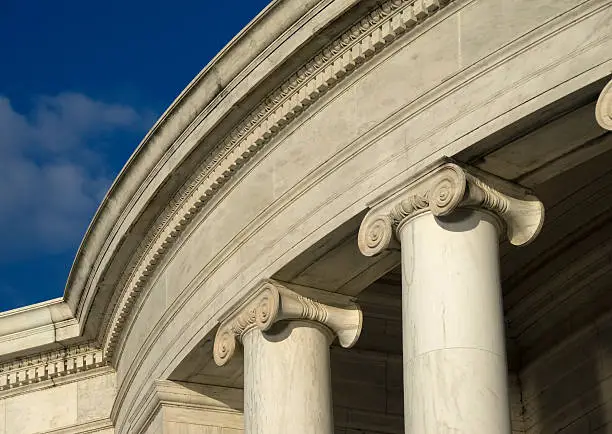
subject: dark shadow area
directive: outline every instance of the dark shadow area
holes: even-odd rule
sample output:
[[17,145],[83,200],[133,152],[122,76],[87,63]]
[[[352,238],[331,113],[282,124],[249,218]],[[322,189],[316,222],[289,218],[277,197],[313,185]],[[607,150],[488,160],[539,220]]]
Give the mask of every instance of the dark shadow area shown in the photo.
[[357,301],[363,310],[363,327],[361,335],[354,348],[346,349],[333,345],[331,354],[332,386],[336,434],[352,433],[367,434],[400,434],[404,433],[403,411],[403,385],[401,311],[401,275],[398,268],[381,278],[360,294]]

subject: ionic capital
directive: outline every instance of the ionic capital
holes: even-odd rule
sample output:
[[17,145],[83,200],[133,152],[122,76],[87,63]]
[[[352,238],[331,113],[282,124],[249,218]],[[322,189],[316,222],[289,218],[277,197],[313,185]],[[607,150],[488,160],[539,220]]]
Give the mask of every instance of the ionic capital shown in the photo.
[[610,81],[604,88],[599,97],[596,106],[596,117],[597,121],[601,127],[608,130],[612,130],[612,81]]
[[314,321],[326,326],[339,338],[339,343],[347,349],[355,344],[360,334],[362,325],[362,312],[356,304],[349,301],[343,302],[341,306],[323,304],[292,290],[273,280],[264,280],[256,288],[247,299],[236,308],[221,324],[215,337],[214,348],[214,359],[217,365],[221,366],[227,363],[235,353],[237,342],[241,342],[243,335],[256,328],[266,332],[273,324],[283,320],[305,320]]
[[498,216],[508,239],[513,245],[521,245],[531,242],[538,234],[543,223],[544,213],[544,205],[524,188],[476,169],[467,167],[448,159],[444,159],[434,168],[428,170],[407,186],[395,192],[373,205],[361,224],[358,237],[359,248],[364,255],[373,256],[390,247],[394,240],[397,229],[410,219],[422,213],[430,212],[437,217],[449,216],[458,208],[478,208],[486,210]]

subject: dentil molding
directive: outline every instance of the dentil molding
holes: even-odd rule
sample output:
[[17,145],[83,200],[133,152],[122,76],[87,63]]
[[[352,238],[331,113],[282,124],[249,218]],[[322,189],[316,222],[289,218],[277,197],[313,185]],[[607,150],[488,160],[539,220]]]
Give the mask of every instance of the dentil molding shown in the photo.
[[237,171],[276,135],[323,95],[396,39],[448,5],[453,0],[391,0],[385,2],[358,21],[339,37],[324,48],[264,99],[259,106],[243,119],[234,130],[217,145],[210,157],[196,170],[194,175],[175,196],[157,220],[134,256],[121,279],[119,286],[123,288],[110,319],[101,336],[105,356],[112,358],[124,325],[139,295],[160,262],[187,226],[229,180],[233,178]]
[[271,280],[264,280],[252,291],[250,296],[233,311],[221,324],[216,334],[213,353],[216,364],[221,366],[227,363],[235,353],[237,341],[242,341],[242,337],[248,332],[257,328],[263,331],[269,330],[272,325],[283,320],[307,320],[317,322],[326,326],[337,336],[341,345],[346,348],[352,347],[358,339],[362,328],[362,312],[356,304],[347,300],[343,306],[335,306],[321,303],[292,291],[278,282]]
[[107,361],[103,355],[102,350],[90,344],[83,344],[19,359],[0,365],[0,391],[3,391],[42,382],[46,380],[61,378],[107,365]]
[[399,228],[410,219],[425,212],[431,212],[436,218],[451,215],[457,208],[480,208],[491,212],[499,217],[509,241],[514,245],[521,245],[531,242],[538,234],[542,227],[544,216],[544,205],[526,189],[474,168],[469,168],[449,159],[445,159],[419,176],[414,182],[390,195],[373,205],[361,224],[358,236],[359,248],[364,255],[373,256],[391,247],[397,246],[397,233]]
[[596,106],[596,117],[597,121],[602,128],[612,131],[612,79],[604,88],[599,97]]

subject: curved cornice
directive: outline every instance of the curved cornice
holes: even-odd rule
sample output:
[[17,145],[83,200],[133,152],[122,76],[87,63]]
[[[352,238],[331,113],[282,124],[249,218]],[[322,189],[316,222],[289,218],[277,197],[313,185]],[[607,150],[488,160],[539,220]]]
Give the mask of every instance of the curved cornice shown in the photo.
[[[273,0],[270,4],[256,17],[197,75],[160,118],[145,137],[113,183],[91,222],[80,246],[71,269],[63,298],[0,314],[0,360],[18,357],[93,340],[101,344],[101,336],[97,334],[112,312],[114,291],[121,292],[117,280],[129,264],[135,250],[150,229],[154,219],[168,202],[166,197],[184,183],[187,173],[194,173],[184,163],[187,157],[197,153],[192,166],[210,151],[211,146],[200,143],[207,134],[216,135],[219,122],[235,125],[234,119],[238,119],[261,98],[259,94],[250,95],[255,90],[260,93],[272,87],[275,81],[269,79],[270,73],[280,68],[286,70],[285,62],[314,38],[314,34],[325,36],[316,45],[324,44],[326,29],[319,30],[321,22],[346,21],[345,12],[358,3],[360,11],[374,0]],[[57,320],[58,308],[66,318]],[[13,324],[26,329],[13,331]],[[160,198],[159,191],[171,185]],[[211,145],[217,142],[210,139]]]
[[67,281],[64,297],[83,331],[93,296],[98,290],[98,281],[110,258],[116,254],[118,241],[125,227],[129,227],[132,222],[152,198],[147,189],[154,179],[161,178],[158,174],[169,158],[177,158],[172,151],[181,146],[186,155],[197,143],[190,147],[181,145],[193,130],[225,99],[232,89],[247,77],[251,80],[252,72],[265,57],[278,47],[278,41],[291,26],[333,1],[329,0],[274,0],[256,17],[198,74],[169,107],[146,135],[113,183],[98,209],[87,230],[76,256]]
[[[243,111],[242,99],[256,88],[260,94],[270,73],[282,67],[286,70],[286,61],[294,71],[295,60],[289,61],[296,53],[315,52],[304,48],[305,43],[318,38],[317,47],[346,27],[347,19],[363,13],[377,0],[273,0],[271,4],[250,23],[198,74],[160,118],[145,137],[113,183],[91,222],[80,246],[71,269],[63,298],[0,314],[0,359],[15,360],[25,356],[37,357],[49,350],[68,347],[73,348],[86,342],[95,351],[101,350],[100,363],[108,362],[118,335],[138,293],[157,263],[193,215],[204,205],[202,198],[209,198],[247,158],[236,154],[248,141],[244,134],[257,128],[266,143],[286,123],[274,119],[283,103],[302,95],[295,93],[314,76],[312,71],[302,68],[287,81],[291,88],[280,87],[263,98],[255,96],[261,102],[241,123],[216,146],[196,173],[172,199],[162,201],[167,206],[153,225],[146,223],[135,231],[140,248],[134,254],[117,256],[126,233],[131,233],[135,220],[150,208],[159,188],[185,157],[199,145],[198,140],[186,142],[190,135],[201,137],[206,135],[197,130],[202,123],[211,123],[206,127],[211,130],[230,111],[233,115]],[[121,292],[119,300],[110,311],[92,310],[93,301],[104,285],[106,290]],[[110,262],[125,271],[119,285],[106,282]],[[408,2],[400,0],[385,8],[394,10]],[[86,326],[101,332],[97,336],[86,332]],[[309,101],[316,99],[311,95],[299,104],[307,107]],[[349,40],[363,39],[363,29]],[[201,187],[207,181],[211,185],[202,192]],[[351,71],[353,62],[349,59],[347,74]],[[311,61],[306,67],[321,67]],[[176,157],[176,149],[181,149],[182,157]],[[86,323],[90,318],[94,323],[92,327]],[[290,75],[284,72],[279,78]]]
[[124,325],[140,292],[146,285],[157,266],[189,223],[199,212],[232,177],[236,172],[278,133],[306,110],[314,102],[353,71],[398,37],[451,2],[443,0],[392,0],[384,3],[359,20],[340,36],[327,45],[272,92],[222,140],[193,176],[174,197],[159,217],[138,251],[122,280],[122,292],[104,335],[103,346],[106,356],[112,358]]

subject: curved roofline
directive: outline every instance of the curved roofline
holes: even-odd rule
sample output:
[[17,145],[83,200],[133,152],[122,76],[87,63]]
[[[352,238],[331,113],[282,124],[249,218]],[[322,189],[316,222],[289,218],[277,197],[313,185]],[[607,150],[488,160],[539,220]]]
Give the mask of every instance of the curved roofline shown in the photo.
[[273,0],[260,12],[237,34],[227,43],[189,83],[180,93],[163,113],[151,128],[128,159],[112,183],[97,209],[85,233],[77,251],[69,273],[64,291],[63,299],[67,301],[70,285],[74,278],[80,264],[79,260],[84,250],[88,248],[88,242],[91,234],[95,229],[100,217],[115,193],[116,190],[127,176],[134,162],[140,155],[144,148],[150,143],[151,139],[163,125],[167,122],[169,117],[182,104],[197,85],[216,64],[229,53],[236,44],[266,15],[283,0]]
[[[53,346],[60,342],[75,342],[93,338],[92,333],[85,333],[86,327],[98,327],[86,319],[105,282],[102,278],[110,265],[129,258],[134,239],[126,238],[135,224],[139,225],[134,233],[145,230],[149,216],[140,220],[170,175],[199,144],[199,137],[215,131],[220,122],[232,123],[232,118],[245,116],[276,85],[267,78],[279,68],[293,74],[296,60],[303,63],[304,57],[293,59],[294,53],[301,52],[307,44],[320,45],[326,43],[327,37],[316,38],[331,23],[357,5],[356,10],[368,9],[379,0],[273,0],[238,33],[191,81],[164,112],[145,136],[116,177],[97,209],[81,241],[70,270],[62,298],[0,314],[0,323],[7,324],[23,319],[25,325],[34,310],[44,321],[45,333],[34,339],[24,340],[18,347],[4,348],[1,342],[17,338],[20,333],[32,334],[38,325],[33,323],[22,330],[0,328],[0,356]],[[112,295],[109,291],[114,291],[116,283],[111,283],[104,292],[104,298]],[[96,311],[95,318],[102,319],[104,312]],[[113,265],[113,280],[119,267]],[[198,159],[205,155],[206,149],[202,148]],[[100,309],[107,302],[100,298]],[[122,245],[126,240],[130,243],[122,250]]]

